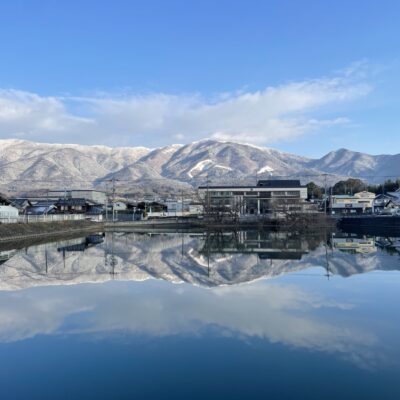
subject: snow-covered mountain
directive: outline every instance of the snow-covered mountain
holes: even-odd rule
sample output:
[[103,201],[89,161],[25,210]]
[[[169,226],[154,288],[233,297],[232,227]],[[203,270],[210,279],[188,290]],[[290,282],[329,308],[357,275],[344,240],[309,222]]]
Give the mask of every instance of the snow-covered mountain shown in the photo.
[[364,177],[368,180],[374,182],[381,182],[387,176],[400,176],[400,154],[392,155],[372,155],[348,150],[343,148],[336,151],[332,151],[320,159],[311,161],[308,163],[309,167],[320,170],[324,172],[356,177]]
[[104,187],[106,182],[114,177],[120,181],[120,187],[127,190],[141,186],[144,192],[149,189],[157,191],[157,188],[187,189],[207,182],[214,183],[254,183],[257,178],[265,178],[272,175],[278,177],[300,177],[304,183],[312,180],[321,182],[323,173],[331,174],[330,182],[347,176],[364,177],[372,182],[381,182],[384,176],[400,176],[400,155],[380,155],[374,156],[342,149],[330,153],[319,159],[311,159],[271,149],[236,143],[211,140],[205,140],[185,145],[173,145],[155,149],[140,147],[112,148],[104,146],[92,146],[36,143],[22,140],[0,140],[0,190],[13,190],[18,191],[36,188],[71,187]]

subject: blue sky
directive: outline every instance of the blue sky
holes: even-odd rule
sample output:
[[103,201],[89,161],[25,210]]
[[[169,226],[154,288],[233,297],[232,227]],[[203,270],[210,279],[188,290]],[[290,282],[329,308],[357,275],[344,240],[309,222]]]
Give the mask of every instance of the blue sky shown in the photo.
[[90,1],[13,0],[0,2],[0,138],[18,138],[47,142],[72,142],[89,144],[161,146],[172,143],[184,143],[208,137],[252,143],[310,156],[319,156],[331,150],[343,147],[376,154],[400,152],[400,61],[399,57],[400,27],[398,20],[400,2],[396,1],[205,1]]

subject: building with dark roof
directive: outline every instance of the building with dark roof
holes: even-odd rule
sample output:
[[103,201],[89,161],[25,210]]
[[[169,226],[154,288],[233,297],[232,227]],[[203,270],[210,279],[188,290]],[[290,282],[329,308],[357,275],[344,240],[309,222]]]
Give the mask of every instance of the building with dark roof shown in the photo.
[[[60,198],[55,202],[58,212],[67,213],[91,213],[98,214],[102,212],[102,206],[93,201],[83,198]],[[100,210],[100,212],[97,211]]]
[[305,201],[307,198],[307,187],[301,185],[299,180],[259,180],[255,186],[249,185],[241,186],[215,185],[201,186],[198,188],[199,196],[204,201],[206,208],[210,211],[218,211],[229,213],[233,213],[241,215],[256,215],[269,214],[276,211],[299,212],[304,210]]
[[64,190],[51,190],[45,195],[49,198],[57,200],[62,198],[67,199],[80,199],[84,198],[85,199],[101,205],[106,204],[106,193],[102,191],[89,189],[66,189]]

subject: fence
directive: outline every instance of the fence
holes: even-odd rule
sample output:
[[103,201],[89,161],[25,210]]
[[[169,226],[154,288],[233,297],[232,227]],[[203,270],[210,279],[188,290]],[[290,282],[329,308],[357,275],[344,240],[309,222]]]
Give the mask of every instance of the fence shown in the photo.
[[30,223],[33,222],[43,222],[64,221],[71,221],[82,220],[86,219],[86,218],[85,214],[49,214],[47,215],[22,215],[18,217],[18,222]]

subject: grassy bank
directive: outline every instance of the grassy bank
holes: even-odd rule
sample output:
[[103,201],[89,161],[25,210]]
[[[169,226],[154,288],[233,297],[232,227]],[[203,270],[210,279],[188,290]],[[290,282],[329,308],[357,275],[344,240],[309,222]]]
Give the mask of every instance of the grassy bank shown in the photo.
[[88,221],[61,221],[59,222],[50,222],[28,223],[0,224],[0,242],[4,242],[23,239],[60,236],[82,231],[99,230],[103,229],[103,225],[100,223],[96,223]]

